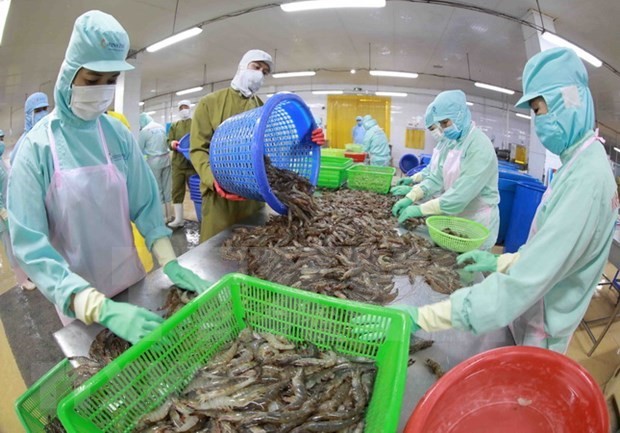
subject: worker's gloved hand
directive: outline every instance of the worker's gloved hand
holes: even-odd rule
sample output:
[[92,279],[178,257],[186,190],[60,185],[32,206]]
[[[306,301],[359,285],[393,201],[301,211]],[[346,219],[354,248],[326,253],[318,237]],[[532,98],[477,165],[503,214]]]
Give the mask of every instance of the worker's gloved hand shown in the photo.
[[206,291],[213,283],[206,281],[190,270],[180,265],[176,259],[166,263],[163,269],[164,272],[174,284],[183,289],[199,293],[200,294]]
[[7,221],[8,219],[8,212],[6,208],[2,208],[1,210],[0,208],[0,217],[3,221]]
[[420,172],[418,172],[411,177],[413,183],[419,183],[423,181],[424,179],[424,175]]
[[[379,316],[361,315],[352,319],[353,327],[352,332],[362,340],[367,341],[374,341],[379,340],[385,337],[385,324]],[[412,321],[412,326],[411,330],[412,334],[421,329],[417,322],[418,316],[418,308],[413,306],[403,305],[395,305],[387,307],[402,311],[408,314]]]
[[407,176],[400,179],[399,180],[397,184],[398,185],[411,185],[413,184],[413,180],[411,177]]
[[421,329],[420,325],[418,323],[418,319],[419,311],[418,307],[402,304],[397,304],[389,307],[395,309],[402,311],[408,314],[412,320],[412,324],[411,333],[414,334]]
[[464,266],[463,270],[470,272],[496,272],[498,267],[498,256],[487,251],[475,250],[459,255],[456,262],[460,265],[468,261],[472,261],[475,263]]
[[172,141],[171,142],[171,147],[174,151],[178,151],[179,142],[178,140],[174,140]]
[[402,211],[413,203],[412,199],[407,198],[403,198],[396,202],[392,209],[392,212],[393,216],[398,216]]
[[99,323],[107,328],[116,335],[134,344],[150,333],[162,323],[163,319],[156,314],[144,308],[126,303],[116,302],[109,299],[105,299],[101,307],[97,321]]
[[312,131],[311,140],[314,143],[319,146],[321,146],[325,144],[325,137],[322,128],[316,128],[316,129]]
[[415,218],[419,218],[423,216],[420,206],[416,205],[414,205],[406,208],[401,212],[398,218],[398,222],[402,224],[404,222],[408,219]]
[[244,201],[247,200],[243,197],[224,191],[216,180],[214,178],[213,184],[216,192],[219,196],[232,201]]
[[402,185],[398,185],[393,187],[392,187],[390,191],[392,195],[399,196],[406,195],[412,190],[411,186]]

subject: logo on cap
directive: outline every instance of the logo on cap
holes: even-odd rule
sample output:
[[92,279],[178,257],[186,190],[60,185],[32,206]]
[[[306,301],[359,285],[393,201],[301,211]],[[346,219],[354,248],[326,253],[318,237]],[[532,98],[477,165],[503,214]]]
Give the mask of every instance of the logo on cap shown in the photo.
[[125,44],[108,41],[104,38],[102,38],[101,41],[101,47],[105,49],[108,49],[114,51],[125,51],[125,46],[123,45]]

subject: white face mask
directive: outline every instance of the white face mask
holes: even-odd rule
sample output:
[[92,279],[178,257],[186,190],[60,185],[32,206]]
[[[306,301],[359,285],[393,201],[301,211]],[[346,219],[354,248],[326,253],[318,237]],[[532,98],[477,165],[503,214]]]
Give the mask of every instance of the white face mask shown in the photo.
[[73,113],[78,117],[84,120],[94,120],[106,111],[113,101],[115,92],[116,85],[97,85],[93,86],[72,86],[72,93],[70,107]]
[[233,82],[235,86],[244,96],[249,97],[260,90],[264,80],[264,76],[262,71],[257,70],[247,69],[242,71],[234,78]]
[[188,109],[183,109],[179,111],[179,115],[181,119],[185,120],[189,118],[190,116],[190,110]]
[[443,132],[441,128],[437,127],[435,129],[431,130],[431,134],[436,141],[438,141],[442,139],[443,137]]

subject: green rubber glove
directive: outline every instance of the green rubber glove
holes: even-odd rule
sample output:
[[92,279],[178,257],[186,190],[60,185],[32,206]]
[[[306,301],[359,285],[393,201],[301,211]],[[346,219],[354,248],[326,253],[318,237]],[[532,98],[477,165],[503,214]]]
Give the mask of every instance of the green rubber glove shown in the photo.
[[399,185],[400,186],[396,186],[392,187],[390,191],[392,195],[399,196],[403,195],[407,195],[412,189],[412,187],[411,186]]
[[411,205],[413,206],[409,206],[402,211],[398,219],[398,222],[402,224],[402,223],[408,219],[414,218],[418,218],[423,216],[421,209],[421,207],[417,205]]
[[399,215],[401,211],[409,206],[414,202],[410,199],[405,197],[406,198],[401,199],[397,202],[395,204],[392,209],[392,213],[395,217]]
[[183,289],[196,292],[200,294],[206,291],[213,283],[204,280],[190,270],[180,265],[177,260],[172,260],[165,265],[163,269],[164,272],[175,285]]
[[413,184],[413,180],[411,177],[407,176],[400,179],[399,180],[397,184],[398,185],[411,185]]
[[464,267],[463,270],[471,272],[496,272],[498,265],[498,256],[486,251],[475,250],[459,255],[456,262],[460,265],[469,260],[474,261],[474,264],[470,264]]
[[106,298],[101,308],[97,322],[104,326],[118,336],[134,344],[150,333],[163,322],[163,318],[148,310],[131,304],[118,302]]
[[414,334],[421,329],[418,323],[418,307],[408,305],[400,304],[395,305],[388,307],[395,309],[408,313],[412,320],[412,324],[411,333]]

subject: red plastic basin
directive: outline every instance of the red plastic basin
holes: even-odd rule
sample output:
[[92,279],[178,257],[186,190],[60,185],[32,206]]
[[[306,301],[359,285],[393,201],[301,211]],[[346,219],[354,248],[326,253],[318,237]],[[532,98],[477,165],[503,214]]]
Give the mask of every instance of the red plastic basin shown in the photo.
[[348,158],[354,159],[353,160],[353,161],[362,163],[365,161],[366,157],[366,153],[364,152],[360,153],[352,152],[345,152],[344,156]]
[[598,385],[585,369],[572,360],[558,353],[534,347],[517,346],[495,349],[479,354],[457,365],[430,388],[417,405],[406,426],[405,433],[485,433],[490,432],[513,433],[609,433],[609,421],[604,397]]

